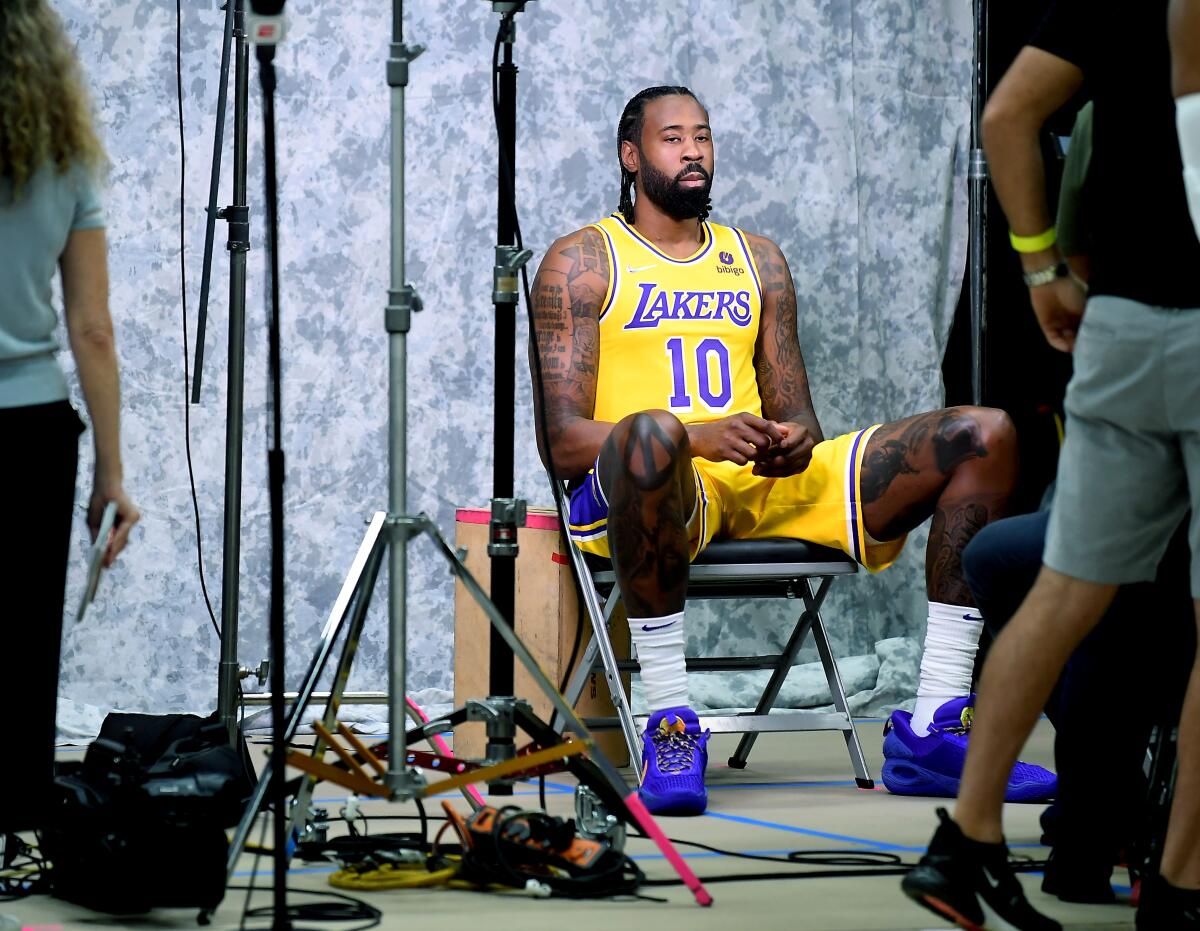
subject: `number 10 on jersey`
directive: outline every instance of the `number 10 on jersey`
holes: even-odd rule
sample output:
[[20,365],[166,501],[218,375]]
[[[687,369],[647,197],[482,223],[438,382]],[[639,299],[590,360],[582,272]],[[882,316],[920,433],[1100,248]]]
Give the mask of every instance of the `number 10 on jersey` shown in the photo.
[[732,399],[732,381],[729,352],[720,339],[713,337],[702,339],[690,353],[683,337],[671,337],[666,344],[666,352],[671,364],[673,392],[668,401],[668,410],[688,413],[694,409],[693,399],[688,390],[690,366],[696,373],[695,381],[697,393],[702,404],[710,411],[719,413],[727,409]]

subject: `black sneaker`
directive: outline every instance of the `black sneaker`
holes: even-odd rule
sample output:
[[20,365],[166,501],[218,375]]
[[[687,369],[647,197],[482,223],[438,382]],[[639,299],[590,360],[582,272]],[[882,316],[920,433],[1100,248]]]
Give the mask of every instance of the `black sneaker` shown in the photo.
[[929,910],[969,931],[1062,931],[1060,924],[1036,912],[1026,899],[1021,886],[1008,864],[1008,850],[1004,844],[986,844],[968,840],[943,807],[936,812],[941,822],[918,866],[905,876],[901,883],[904,893]]
[[1200,891],[1179,889],[1158,876],[1145,879],[1141,892],[1136,920],[1136,931],[1187,931],[1191,929],[1200,929]]

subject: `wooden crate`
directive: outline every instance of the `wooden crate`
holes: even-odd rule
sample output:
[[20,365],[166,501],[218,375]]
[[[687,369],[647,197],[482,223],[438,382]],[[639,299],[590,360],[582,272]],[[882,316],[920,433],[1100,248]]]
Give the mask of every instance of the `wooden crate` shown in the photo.
[[[556,687],[562,682],[580,619],[565,539],[556,510],[530,507],[526,526],[519,531],[519,554],[516,561],[515,588],[515,630]],[[455,705],[460,705],[467,699],[488,696],[490,649],[490,624],[482,611],[460,582],[455,583]],[[485,508],[461,508],[456,514],[456,546],[467,548],[466,565],[486,591],[490,586],[491,561],[487,554],[489,510]],[[576,708],[581,717],[608,717],[616,715],[602,672],[593,672]],[[548,721],[552,711],[550,703],[519,661],[513,677],[516,696],[528,700],[538,716]],[[455,729],[454,752],[466,758],[481,758],[487,741],[482,722],[472,722]],[[597,732],[597,747],[617,766],[628,764],[628,751],[619,729]],[[611,635],[618,657],[629,658],[629,630],[622,609],[612,622]],[[576,664],[591,637],[590,623],[585,618]],[[629,675],[622,676],[627,696]]]

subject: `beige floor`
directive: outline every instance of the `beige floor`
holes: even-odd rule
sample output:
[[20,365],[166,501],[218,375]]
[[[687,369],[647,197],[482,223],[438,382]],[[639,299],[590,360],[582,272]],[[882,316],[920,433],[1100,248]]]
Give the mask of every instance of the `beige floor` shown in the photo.
[[[383,911],[382,929],[480,929],[484,931],[562,929],[573,931],[647,929],[837,931],[911,931],[947,927],[900,895],[896,876],[713,883],[714,907],[702,910],[680,886],[645,890],[668,900],[664,903],[546,900],[455,891],[378,892],[361,895]],[[886,849],[914,861],[933,829],[936,800],[898,798],[881,791],[859,791],[849,779],[844,744],[836,733],[768,735],[760,740],[748,769],[738,772],[723,766],[734,738],[713,738],[710,773],[710,809],[706,817],[662,820],[669,836],[738,851],[781,854],[800,849]],[[0,905],[0,914],[17,916],[25,927],[83,929],[196,927],[193,910],[161,910],[137,919],[112,919],[41,896]],[[1038,877],[1025,876],[1024,883],[1033,903],[1071,929],[1132,929],[1134,911],[1127,906],[1070,906],[1041,895]],[[1046,854],[1037,844],[1039,806],[1008,806],[1005,825],[1014,851],[1038,859]],[[700,877],[746,872],[797,871],[794,867],[718,856],[694,850],[685,854]],[[674,875],[647,840],[634,839],[628,847],[650,879]],[[219,931],[237,928],[245,893],[232,891],[210,926]],[[1046,763],[1051,759],[1052,732],[1043,721],[1026,750],[1025,759]],[[296,888],[328,889],[327,868],[296,868],[289,883]],[[864,721],[859,727],[873,771],[878,775],[881,724]],[[569,814],[572,796],[565,785],[553,790],[547,802],[553,813]],[[236,884],[247,884],[253,861],[247,856],[239,868]],[[409,806],[377,804],[367,810],[407,813]],[[308,923],[307,928],[349,929],[354,924]],[[319,793],[335,810],[341,801],[333,791]],[[535,807],[536,795],[531,792],[515,799]],[[269,904],[268,894],[255,895],[254,905]],[[269,865],[262,864],[260,881],[269,881]],[[270,927],[260,919],[247,927]]]

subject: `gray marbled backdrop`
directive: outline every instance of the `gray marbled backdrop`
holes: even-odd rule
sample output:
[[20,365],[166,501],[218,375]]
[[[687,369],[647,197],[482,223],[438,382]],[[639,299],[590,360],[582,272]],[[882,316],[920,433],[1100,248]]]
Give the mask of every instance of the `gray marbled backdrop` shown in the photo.
[[[539,256],[552,239],[614,208],[618,197],[613,130],[624,100],[646,84],[685,83],[711,110],[718,150],[714,218],[774,237],[790,260],[800,299],[800,335],[827,434],[941,405],[940,362],[966,256],[965,153],[969,115],[970,8],[957,0],[678,0],[674,2],[543,0],[519,17],[519,192],[526,243]],[[175,5],[167,0],[53,0],[79,46],[113,164],[109,187],[112,299],[122,361],[127,479],[145,517],[127,553],[104,582],[93,613],[64,637],[63,696],[95,705],[157,711],[214,707],[218,648],[200,593],[185,453],[179,192],[186,186],[188,327],[193,336],[223,17],[213,0],[184,0],[182,72],[187,166],[181,175],[175,96]],[[386,504],[386,338],[381,319],[388,281],[388,91],[383,76],[391,19],[386,2],[292,0],[290,34],[278,57],[287,527],[289,652],[292,671],[305,664],[371,512]],[[492,313],[490,291],[496,179],[489,69],[497,18],[483,2],[408,2],[405,37],[429,49],[412,67],[407,126],[409,273],[426,301],[410,337],[410,506],[428,512],[451,534],[454,507],[488,498],[491,472]],[[259,97],[252,83],[251,191],[253,234],[248,312],[241,658],[251,665],[266,654],[268,507],[265,485],[265,362]],[[219,226],[203,405],[191,409],[192,444],[209,591],[220,595],[227,269],[224,225]],[[899,566],[879,577],[850,580],[831,596],[827,618],[839,654],[871,654],[880,639],[923,635],[923,533],[917,533]],[[411,553],[410,648],[413,688],[451,686],[453,588],[426,542]],[[781,637],[783,609],[727,604],[694,612],[690,638],[741,653]],[[521,345],[516,422],[518,493],[542,504],[549,499],[532,440],[530,392]],[[383,597],[370,620],[351,687],[384,687]],[[68,601],[78,598],[84,546],[80,522]],[[227,156],[221,203],[230,199]]]

